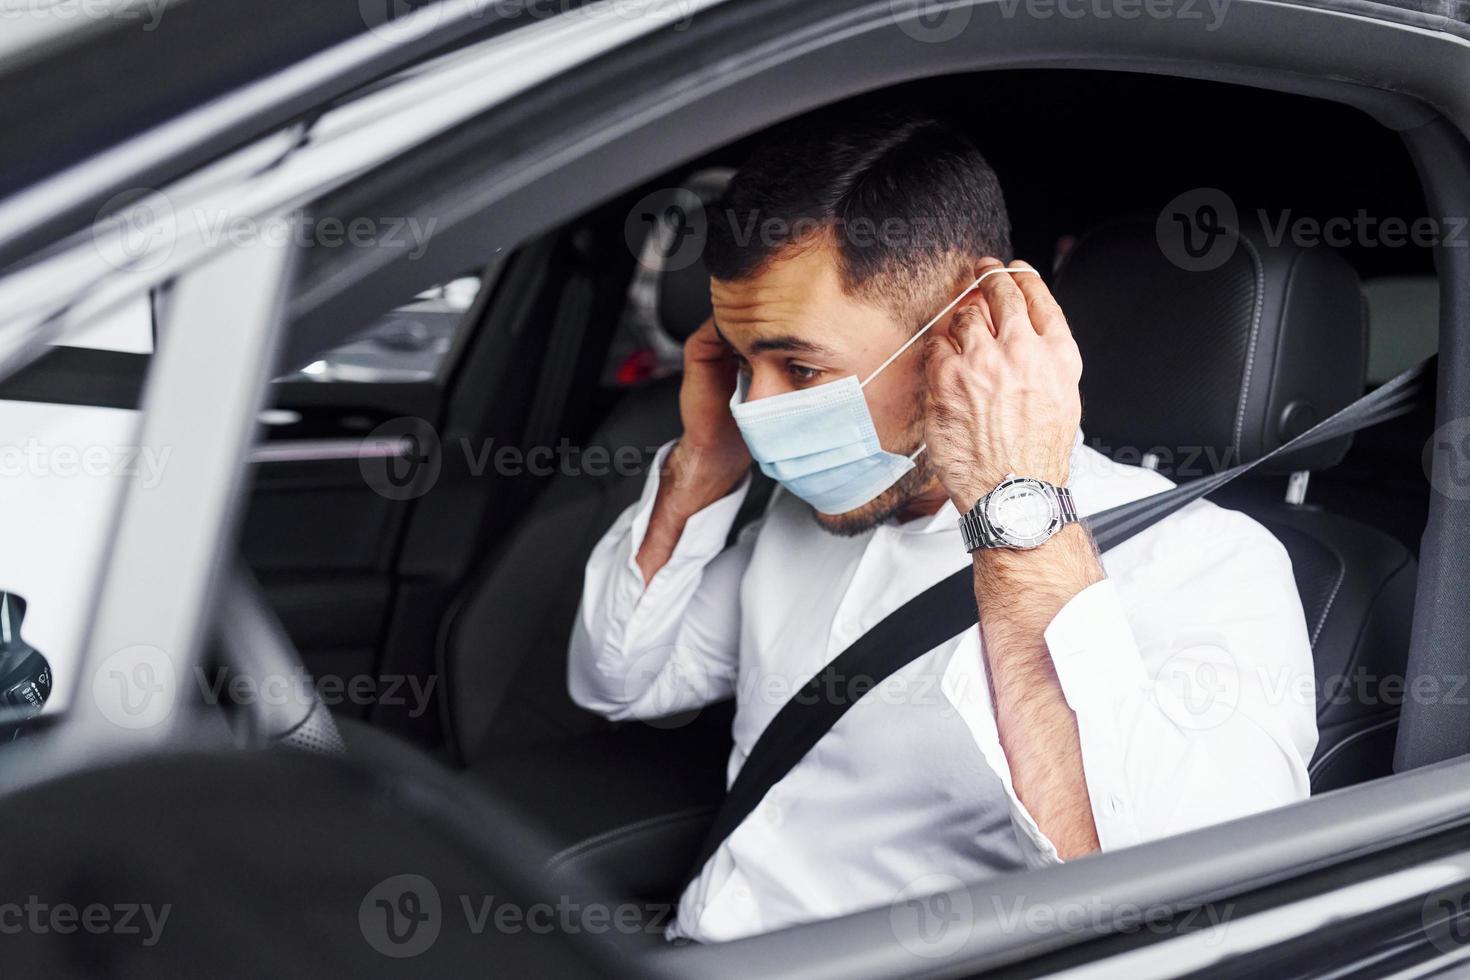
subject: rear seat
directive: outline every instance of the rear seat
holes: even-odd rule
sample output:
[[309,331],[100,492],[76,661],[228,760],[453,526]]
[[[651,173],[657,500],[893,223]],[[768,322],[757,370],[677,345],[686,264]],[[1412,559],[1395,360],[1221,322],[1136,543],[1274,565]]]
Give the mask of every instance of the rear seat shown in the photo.
[[[598,540],[621,512],[639,497],[654,449],[679,435],[678,375],[629,389],[589,440],[589,445],[608,448],[616,459],[618,449],[637,448],[643,461],[634,474],[611,472],[602,476],[562,474],[554,478],[482,570],[469,581],[441,627],[438,656],[447,681],[452,735],[462,758],[472,764],[483,752],[504,750],[607,729],[607,723],[573,704],[567,692],[565,656],[580,593],[584,566]],[[698,259],[660,274],[654,295],[638,297],[664,331],[663,345],[676,351],[710,314],[708,274]],[[700,172],[689,182],[704,199],[718,192],[709,172]],[[669,193],[688,194],[687,188]]]
[[[612,725],[574,705],[567,692],[566,653],[587,559],[602,534],[642,490],[644,466],[638,475],[603,478],[557,476],[482,574],[470,583],[441,632],[440,663],[447,676],[453,733],[470,776],[493,788],[500,800],[523,811],[553,849],[545,856],[551,863],[610,883],[620,896],[660,901],[687,873],[723,793],[733,711],[729,703],[713,706],[690,717]],[[629,390],[591,440],[596,446],[654,448],[680,434],[677,376]],[[659,276],[652,309],[672,351],[710,316],[708,275],[701,261],[666,270]],[[706,175],[701,175],[700,194],[713,192]]]
[[1435,353],[1438,346],[1439,302],[1437,277],[1430,275],[1418,276],[1387,276],[1364,280],[1362,287],[1368,318],[1367,380],[1370,386],[1379,385]]

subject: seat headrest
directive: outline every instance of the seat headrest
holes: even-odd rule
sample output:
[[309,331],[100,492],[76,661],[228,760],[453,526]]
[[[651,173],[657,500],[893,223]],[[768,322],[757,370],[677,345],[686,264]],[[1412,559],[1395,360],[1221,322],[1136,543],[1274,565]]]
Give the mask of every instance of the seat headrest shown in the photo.
[[659,329],[669,338],[681,344],[712,314],[709,290],[709,274],[703,258],[707,217],[706,207],[722,195],[735,171],[727,168],[710,168],[693,173],[678,186],[648,200],[649,213],[659,217],[651,225],[640,256],[641,271],[652,279],[653,314]]
[[660,326],[667,335],[682,343],[712,314],[709,273],[701,256],[677,268],[666,268],[659,277],[657,306]]
[[[1326,247],[1304,248],[1281,239],[1273,245],[1258,226],[1244,224],[1233,234],[1234,248],[1210,252],[1211,268],[1191,271],[1165,253],[1154,220],[1111,221],[1084,236],[1067,255],[1057,275],[1054,292],[1072,328],[1083,357],[1083,428],[1088,444],[1119,461],[1137,463],[1144,454],[1154,454],[1160,472],[1183,481],[1258,458],[1362,395],[1365,382],[1365,314],[1357,274],[1340,255]],[[1350,436],[1286,456],[1262,468],[1274,472],[1326,469],[1340,461],[1352,441]]]

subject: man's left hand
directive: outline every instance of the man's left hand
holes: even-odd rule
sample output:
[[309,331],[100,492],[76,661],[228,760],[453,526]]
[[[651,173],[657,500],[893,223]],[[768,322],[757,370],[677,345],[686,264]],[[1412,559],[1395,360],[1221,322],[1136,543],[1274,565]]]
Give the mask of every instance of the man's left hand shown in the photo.
[[[928,451],[947,492],[963,514],[1011,473],[1065,486],[1081,411],[1079,389],[1082,360],[1063,313],[1039,275],[1024,262],[1014,262],[1007,268],[1028,271],[988,276],[954,313],[946,329],[929,338],[927,355],[928,409],[925,426]],[[981,260],[976,275],[1006,267],[998,259]]]

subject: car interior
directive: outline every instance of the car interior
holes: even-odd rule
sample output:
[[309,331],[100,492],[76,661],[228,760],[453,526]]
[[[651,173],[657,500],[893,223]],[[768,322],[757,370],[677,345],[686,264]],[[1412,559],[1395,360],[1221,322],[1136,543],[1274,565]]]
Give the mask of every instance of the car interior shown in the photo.
[[[307,364],[284,365],[257,450],[242,537],[243,554],[294,645],[316,678],[378,677],[372,692],[333,704],[349,748],[365,727],[426,748],[524,816],[540,834],[543,861],[597,879],[615,895],[671,900],[723,794],[730,705],[647,723],[608,723],[574,706],[567,693],[565,656],[587,556],[603,532],[640,491],[652,453],[678,434],[679,344],[709,316],[708,281],[697,255],[680,251],[695,203],[712,201],[752,143],[748,138],[672,168],[553,231],[526,242],[487,241],[457,257],[471,297],[435,322],[435,370],[402,376],[328,373]],[[1414,220],[1426,211],[1416,171],[1398,136],[1358,110],[1319,100],[1215,82],[1118,73],[1026,70],[926,79],[860,97],[940,113],[965,125],[998,173],[1012,220],[1015,255],[1045,272],[1083,350],[1084,439],[1101,452],[1183,481],[1259,457],[1435,351],[1437,293],[1430,249],[1354,236],[1335,248],[1292,231],[1345,214]],[[1405,674],[1419,547],[1430,496],[1421,455],[1433,425],[1432,394],[1409,415],[1271,463],[1212,498],[1262,522],[1290,552],[1317,663],[1320,740],[1310,771],[1315,794],[1391,774],[1399,703],[1372,682]],[[1223,192],[1239,211],[1243,242],[1219,268],[1187,274],[1159,252],[1154,219],[1171,199],[1205,188]],[[383,433],[424,451],[411,484],[384,486],[359,459],[320,450]],[[424,346],[365,323],[353,354],[376,342],[390,364],[396,342],[421,364]],[[757,517],[765,494],[756,493],[737,524]]]

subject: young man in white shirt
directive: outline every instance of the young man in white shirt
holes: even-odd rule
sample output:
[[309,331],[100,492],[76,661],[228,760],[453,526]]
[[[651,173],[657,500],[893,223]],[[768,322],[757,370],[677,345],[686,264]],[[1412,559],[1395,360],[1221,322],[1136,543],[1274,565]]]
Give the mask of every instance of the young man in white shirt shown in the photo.
[[[979,625],[921,656],[862,697],[720,846],[683,894],[673,935],[718,941],[887,903],[928,881],[962,881],[1067,860],[1304,799],[1316,733],[1313,703],[1286,696],[1313,675],[1309,639],[1286,551],[1247,517],[1201,501],[1100,557],[1084,525],[1055,519],[1059,499],[1082,517],[1171,486],[1158,473],[1114,463],[1081,444],[1078,383],[1082,365],[1065,318],[1038,273],[1010,259],[1008,220],[996,176],[966,137],[932,119],[848,121],[784,130],[758,150],[708,216],[713,317],[687,341],[680,401],[683,435],[660,453],[641,499],[619,518],[592,555],[570,653],[570,691],[580,705],[615,719],[663,716],[735,695],[737,708],[727,780],[733,781],[762,730],[799,687],[878,621],[959,568],[972,566]],[[781,483],[765,516],[724,547],[748,484],[752,458]],[[989,494],[1006,494],[986,525],[958,523]]]

